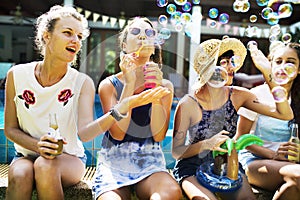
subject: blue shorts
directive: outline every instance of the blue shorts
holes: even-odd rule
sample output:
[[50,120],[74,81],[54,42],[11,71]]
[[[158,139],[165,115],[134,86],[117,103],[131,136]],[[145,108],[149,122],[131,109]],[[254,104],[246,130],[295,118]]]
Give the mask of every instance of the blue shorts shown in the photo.
[[247,166],[252,162],[256,160],[261,160],[262,158],[252,153],[247,150],[243,149],[245,150],[240,150],[238,153],[238,155],[239,161],[242,166],[243,169],[246,170]]
[[[12,163],[16,160],[25,156],[21,153],[17,152],[15,152],[15,156],[13,158],[11,162]],[[87,157],[85,153],[83,157],[77,157],[84,163],[82,164],[86,165],[87,159]],[[39,156],[26,156],[33,161]]]

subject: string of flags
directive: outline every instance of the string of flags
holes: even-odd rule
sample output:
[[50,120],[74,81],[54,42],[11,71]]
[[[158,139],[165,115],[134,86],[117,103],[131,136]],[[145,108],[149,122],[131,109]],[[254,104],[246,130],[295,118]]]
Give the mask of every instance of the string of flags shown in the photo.
[[102,24],[105,26],[109,21],[111,27],[115,27],[118,21],[118,25],[120,29],[123,28],[126,22],[126,19],[120,18],[119,19],[115,17],[104,15],[102,15],[98,13],[92,13],[92,12],[88,10],[84,10],[83,8],[77,7],[76,8],[77,12],[78,12],[84,15],[87,20],[90,16],[92,16],[92,20],[93,22],[97,22],[100,18],[101,17]]
[[[255,27],[245,27],[242,23],[239,25],[222,24],[217,21],[218,22],[216,22],[209,18],[202,19],[202,20],[205,27],[206,31],[211,32],[217,32],[221,34],[239,36],[243,37],[244,36],[261,38],[265,38],[269,37],[270,31],[270,27],[263,28]],[[88,10],[84,10],[84,9],[80,7],[76,7],[76,10],[80,13],[84,15],[86,19],[90,18],[93,22],[97,22],[97,21],[101,20],[103,26],[107,25],[109,22],[111,27],[122,29],[125,25],[127,20],[123,17],[118,18],[110,16],[104,15],[98,13],[94,13]],[[287,32],[294,34],[295,32],[300,30],[300,22],[299,22],[287,27],[281,27],[281,31],[283,34]],[[251,35],[247,34],[247,33],[251,28]],[[212,28],[211,24],[215,22],[215,26]],[[202,28],[202,32],[206,32]],[[219,31],[213,31],[213,29],[217,30]]]

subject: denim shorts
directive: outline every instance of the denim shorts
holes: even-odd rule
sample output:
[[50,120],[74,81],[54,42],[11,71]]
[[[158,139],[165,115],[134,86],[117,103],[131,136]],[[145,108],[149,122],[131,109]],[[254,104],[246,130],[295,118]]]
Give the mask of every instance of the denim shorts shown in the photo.
[[[12,163],[16,160],[25,156],[21,153],[17,152],[15,152],[15,156],[13,158],[11,162]],[[77,157],[84,163],[82,164],[86,165],[87,159],[87,157],[85,153],[83,157]],[[39,156],[26,156],[33,161]]]
[[262,158],[244,149],[245,150],[240,150],[238,153],[238,155],[239,161],[242,166],[243,169],[246,170],[247,166],[252,162],[256,160],[261,160]]

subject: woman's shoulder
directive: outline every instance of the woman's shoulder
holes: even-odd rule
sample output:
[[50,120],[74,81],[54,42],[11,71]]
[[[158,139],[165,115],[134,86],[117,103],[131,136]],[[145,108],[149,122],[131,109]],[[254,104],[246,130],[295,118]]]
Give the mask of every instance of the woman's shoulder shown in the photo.
[[38,63],[38,61],[34,61],[32,62],[26,63],[16,64],[18,65],[13,65],[10,69],[10,71],[22,70],[25,71],[30,70],[35,67]]
[[173,91],[174,89],[173,83],[169,80],[167,79],[163,79],[162,82],[162,86],[166,87],[171,90]]
[[179,100],[178,105],[179,106],[189,108],[190,108],[194,109],[195,107],[193,106],[196,106],[198,104],[196,99],[192,96],[194,95],[188,94],[186,94]]

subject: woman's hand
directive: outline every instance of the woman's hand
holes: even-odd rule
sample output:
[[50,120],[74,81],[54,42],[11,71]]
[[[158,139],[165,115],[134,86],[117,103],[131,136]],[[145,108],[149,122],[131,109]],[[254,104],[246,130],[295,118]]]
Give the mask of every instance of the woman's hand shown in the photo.
[[153,88],[162,84],[163,74],[157,63],[153,62],[147,62],[145,66],[143,67],[145,83],[145,87],[148,88]]
[[205,141],[206,150],[207,149],[212,150],[216,150],[222,152],[226,152],[228,151],[219,147],[222,145],[228,138],[229,140],[229,135],[228,137],[229,132],[224,130],[221,131],[217,134],[210,138]]
[[114,107],[119,110],[119,112],[123,114],[128,112],[130,109],[144,105],[151,103],[158,100],[165,96],[172,93],[171,92],[168,88],[167,88],[160,86],[153,89],[149,89],[142,92],[138,94],[128,97],[124,99],[118,104]]
[[123,73],[124,80],[125,84],[130,84],[130,83],[134,84],[136,80],[135,70],[137,66],[135,60],[136,58],[134,53],[130,54],[126,54],[122,56],[121,55],[121,60],[119,65],[121,70]]
[[255,65],[262,73],[266,71],[271,71],[271,64],[267,57],[264,55],[262,51],[258,49],[257,45],[251,44],[249,44],[249,46],[251,57]]
[[[37,145],[38,145],[39,154],[43,157],[47,159],[54,159],[56,156],[53,154],[57,154],[57,150],[59,146],[58,144],[55,144],[59,141],[53,137],[49,134],[46,134],[40,138],[40,140]],[[63,140],[64,144],[66,144],[66,142],[67,141]]]
[[[273,160],[288,161],[288,156],[297,156],[297,154],[294,154],[297,153],[299,154],[298,149],[299,151],[299,145],[295,143],[291,142],[282,142],[272,158]],[[295,153],[292,152],[290,151],[294,151]]]

